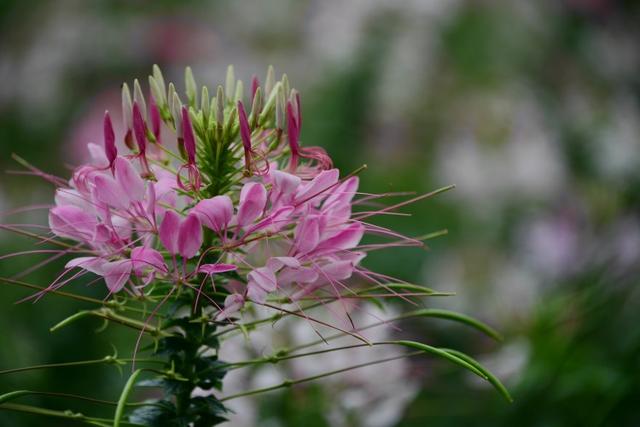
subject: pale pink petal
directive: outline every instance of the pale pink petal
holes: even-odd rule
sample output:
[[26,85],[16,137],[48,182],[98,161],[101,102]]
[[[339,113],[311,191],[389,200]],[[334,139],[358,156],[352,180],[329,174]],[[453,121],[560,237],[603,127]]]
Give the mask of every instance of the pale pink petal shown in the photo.
[[140,176],[140,175],[129,161],[122,157],[117,157],[114,163],[115,173],[115,177],[124,192],[128,194],[131,200],[139,201],[143,200],[145,193],[145,185],[144,181]]
[[327,190],[338,182],[339,174],[338,169],[330,169],[332,170],[321,171],[316,177],[301,188],[298,192],[295,199],[297,204],[309,201],[315,202],[323,199],[328,195]]
[[140,246],[132,249],[131,254],[131,259],[134,272],[139,276],[153,270],[164,273],[169,272],[163,257],[158,251],[148,247]]
[[236,222],[238,226],[243,227],[251,223],[261,215],[265,207],[266,203],[267,194],[266,190],[262,184],[254,182],[249,182],[242,187]]
[[307,216],[302,219],[300,223],[296,228],[294,233],[295,243],[295,247],[298,253],[305,254],[316,248],[319,242],[320,236],[319,221],[317,216]]
[[274,272],[270,268],[266,267],[261,267],[255,269],[248,274],[248,286],[250,287],[257,286],[267,292],[271,292],[276,290],[277,286],[276,278]]
[[353,248],[358,245],[364,233],[364,226],[359,223],[352,223],[332,237],[321,242],[314,251],[314,254],[335,252]]
[[226,319],[231,315],[237,312],[244,306],[245,302],[243,295],[236,293],[228,295],[225,299],[224,304],[224,309],[218,313],[215,320],[222,320]]
[[266,266],[274,272],[276,272],[285,266],[292,268],[300,268],[300,263],[298,259],[294,257],[273,257],[268,260]]
[[70,205],[64,206],[57,206],[51,209],[49,213],[49,225],[53,233],[60,237],[65,237],[77,240],[91,241],[92,240],[97,222],[95,215],[86,212],[78,207]]
[[271,171],[271,176],[273,180],[273,187],[279,192],[286,195],[291,194],[297,190],[301,182],[301,178],[295,175],[285,172],[277,170]]
[[199,217],[203,225],[217,232],[225,229],[231,220],[233,213],[233,207],[231,199],[228,196],[225,195],[221,196],[216,196],[210,199],[206,199],[199,202],[192,211]]
[[179,215],[175,212],[167,209],[159,229],[159,236],[160,240],[166,249],[172,254],[178,253],[178,238],[181,220]]
[[203,241],[202,229],[199,218],[194,214],[189,214],[180,226],[178,238],[178,250],[181,256],[188,259],[196,255]]
[[98,167],[105,167],[109,166],[109,162],[102,147],[97,144],[93,143],[88,143],[87,146],[91,160],[91,164]]
[[119,292],[124,286],[129,278],[131,271],[132,264],[130,260],[122,260],[104,263],[102,266],[102,275],[110,292],[113,293]]
[[70,269],[78,267],[96,274],[101,275],[103,272],[101,267],[105,262],[102,258],[96,257],[80,257],[70,260],[65,266],[66,269]]
[[275,233],[289,223],[289,218],[296,208],[289,206],[284,206],[274,211],[267,217],[263,219],[247,230],[247,234],[249,234],[264,230],[268,232]]
[[306,267],[301,268],[297,269],[286,268],[281,271],[278,276],[278,283],[282,285],[287,285],[293,283],[310,283],[314,282],[318,279],[319,275],[317,271],[312,268]]
[[230,264],[223,264],[217,263],[219,264],[203,264],[198,268],[198,272],[202,273],[209,274],[209,275],[214,274],[237,270],[237,266]]
[[93,181],[94,185],[93,194],[97,200],[112,207],[120,209],[127,209],[130,203],[130,200],[127,194],[118,183],[115,179],[107,175],[102,174],[95,176]]

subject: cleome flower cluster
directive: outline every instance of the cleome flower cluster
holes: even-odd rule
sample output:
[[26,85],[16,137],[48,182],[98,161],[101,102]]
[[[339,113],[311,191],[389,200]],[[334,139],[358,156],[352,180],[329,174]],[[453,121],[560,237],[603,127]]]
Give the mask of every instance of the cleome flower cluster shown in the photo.
[[341,177],[327,153],[320,147],[301,147],[300,139],[302,116],[299,92],[290,88],[286,75],[276,82],[271,67],[263,87],[254,76],[250,91],[250,110],[244,107],[242,81],[236,81],[230,66],[225,90],[221,85],[212,99],[206,87],[198,91],[190,69],[186,73],[186,104],[182,101],[173,84],[166,85],[158,66],[149,78],[150,94],[146,99],[138,81],[134,81],[133,98],[127,84],[122,87],[122,107],[125,135],[115,135],[110,112],[105,112],[103,145],[88,143],[91,161],[77,168],[66,185],[57,188],[54,207],[49,211],[49,225],[54,235],[79,242],[90,253],[69,261],[63,274],[49,287],[54,289],[89,271],[103,277],[109,292],[143,296],[156,282],[198,288],[197,298],[208,298],[202,287],[216,284],[215,277],[222,274],[226,297],[222,306],[209,299],[217,309],[215,316],[219,321],[242,309],[248,301],[263,305],[272,296],[290,302],[321,293],[338,296],[350,290],[344,282],[356,272],[375,281],[359,264],[366,254],[359,246],[365,232],[393,234],[357,219],[352,209],[358,188],[358,176]]

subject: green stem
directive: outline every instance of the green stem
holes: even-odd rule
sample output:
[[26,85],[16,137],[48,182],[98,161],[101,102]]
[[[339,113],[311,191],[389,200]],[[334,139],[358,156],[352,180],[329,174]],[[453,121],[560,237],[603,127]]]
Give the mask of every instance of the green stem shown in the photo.
[[81,311],[67,318],[50,328],[50,331],[53,332],[81,318],[89,316],[95,316],[110,320],[143,332],[148,333],[154,336],[170,336],[170,334],[158,328],[153,328],[146,324],[128,317],[116,314],[112,309],[105,308],[94,310],[87,310]]
[[[16,373],[34,370],[53,368],[64,367],[85,366],[99,364],[124,364],[133,362],[134,358],[116,358],[112,356],[105,356],[104,358],[91,360],[66,362],[47,364],[43,364],[17,368],[2,370],[0,371],[0,375]],[[153,359],[135,359],[135,362],[164,364],[164,361]]]
[[319,374],[294,380],[286,380],[279,384],[273,386],[256,389],[221,398],[220,401],[225,401],[241,397],[249,396],[271,391],[319,379],[348,371],[368,366],[379,364],[390,361],[413,356],[424,353],[421,351],[417,351],[397,356],[381,359],[375,361],[364,363]]
[[138,376],[144,371],[142,369],[138,369],[132,373],[125,385],[123,389],[117,405],[116,410],[114,417],[113,423],[113,427],[121,427],[121,420],[124,414],[124,411],[127,405],[126,402],[134,386]]
[[[104,418],[88,417],[81,413],[74,412],[69,410],[61,411],[53,410],[26,405],[10,403],[0,404],[0,410],[8,410],[27,413],[58,418],[62,418],[97,426],[106,427],[110,427],[113,421],[113,420]],[[145,427],[141,425],[128,422],[121,424],[123,427]]]

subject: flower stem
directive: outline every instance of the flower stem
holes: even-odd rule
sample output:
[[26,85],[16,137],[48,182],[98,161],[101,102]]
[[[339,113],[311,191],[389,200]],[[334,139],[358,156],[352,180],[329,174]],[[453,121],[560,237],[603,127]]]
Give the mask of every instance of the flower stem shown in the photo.
[[303,383],[312,381],[337,374],[364,367],[378,364],[407,357],[411,357],[423,353],[421,350],[397,356],[381,359],[375,361],[364,363],[319,374],[294,380],[286,380],[281,383],[276,385],[248,391],[225,397],[220,399],[221,401],[225,401],[242,397],[259,394]]

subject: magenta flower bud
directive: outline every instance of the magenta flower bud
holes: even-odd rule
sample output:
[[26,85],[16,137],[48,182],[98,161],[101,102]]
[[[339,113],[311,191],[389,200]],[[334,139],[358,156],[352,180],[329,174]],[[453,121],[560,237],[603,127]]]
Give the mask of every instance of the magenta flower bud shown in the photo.
[[184,146],[187,156],[189,164],[195,164],[196,148],[195,136],[194,132],[187,107],[183,106],[181,111],[182,119],[182,126],[183,134]]
[[248,172],[251,168],[251,152],[252,148],[251,141],[251,132],[245,109],[241,101],[238,101],[237,106],[239,120],[240,132],[241,137],[244,148],[245,165]]
[[133,123],[134,133],[139,150],[140,154],[144,155],[146,151],[146,127],[142,113],[140,108],[137,102],[133,102]]
[[255,75],[253,75],[251,85],[251,102],[253,103],[254,98],[257,91],[260,86],[260,83],[258,77]]
[[180,226],[178,237],[178,250],[181,256],[187,259],[194,257],[197,253],[203,241],[203,235],[200,221],[196,214],[189,214]]
[[243,105],[241,101],[238,101],[237,105],[238,111],[240,130],[241,137],[245,151],[251,150],[251,133],[248,121],[246,112]]
[[115,135],[111,119],[108,111],[105,111],[104,119],[103,124],[104,140],[104,144],[105,154],[108,160],[110,166],[112,166],[114,161],[117,156],[117,149],[115,143]]
[[294,113],[294,109],[291,101],[288,101],[286,107],[287,129],[289,144],[291,155],[290,163],[289,167],[290,171],[295,171],[296,167],[297,169],[299,154],[299,126],[296,118]]
[[152,130],[152,132],[155,138],[157,143],[160,144],[161,142],[161,134],[160,136],[161,128],[161,117],[159,109],[157,105],[154,97],[152,96],[150,100],[150,110],[149,112]]

